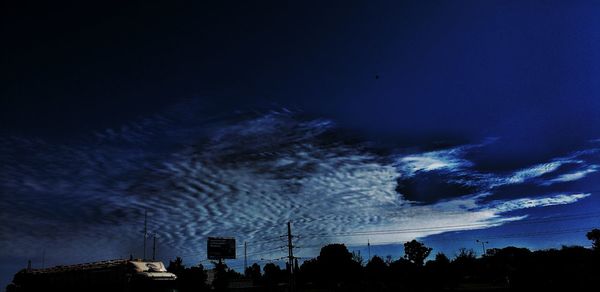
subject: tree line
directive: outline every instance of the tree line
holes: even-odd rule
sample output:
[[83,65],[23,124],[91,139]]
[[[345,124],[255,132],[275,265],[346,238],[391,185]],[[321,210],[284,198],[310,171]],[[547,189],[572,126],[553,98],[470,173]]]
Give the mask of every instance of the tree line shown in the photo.
[[299,266],[297,261],[291,268],[288,264],[283,268],[273,263],[267,263],[262,268],[256,263],[246,268],[243,275],[221,263],[214,263],[212,284],[207,284],[208,272],[202,265],[186,268],[180,257],[169,263],[168,270],[178,276],[178,287],[181,292],[216,290],[220,291],[235,290],[232,284],[237,281],[244,281],[252,284],[244,289],[250,291],[287,291],[289,280],[289,269],[294,269],[294,283],[297,291],[493,291],[512,291],[530,289],[562,289],[570,291],[581,291],[600,286],[600,229],[595,229],[585,234],[592,242],[592,249],[576,246],[563,246],[559,249],[552,249],[533,251],[526,248],[512,247],[488,249],[483,256],[477,257],[473,250],[464,248],[451,258],[442,253],[436,253],[432,260],[427,261],[433,249],[418,241],[414,240],[404,243],[405,256],[395,259],[389,256],[385,258],[377,256],[365,260],[358,254],[350,252],[344,244],[330,244],[322,247],[318,256],[305,261]]

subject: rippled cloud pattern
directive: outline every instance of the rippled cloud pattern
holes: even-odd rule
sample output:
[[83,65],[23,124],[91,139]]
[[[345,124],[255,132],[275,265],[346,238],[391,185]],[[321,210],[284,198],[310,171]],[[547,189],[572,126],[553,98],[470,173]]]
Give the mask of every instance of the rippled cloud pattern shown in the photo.
[[[557,191],[548,187],[587,178],[598,171],[596,150],[593,146],[524,168],[507,171],[479,171],[476,162],[469,159],[469,153],[502,141],[498,138],[429,151],[414,149],[378,149],[369,142],[348,135],[331,120],[307,117],[287,110],[206,117],[187,109],[175,108],[153,117],[61,144],[28,137],[5,137],[0,140],[0,258],[38,256],[40,249],[51,250],[56,262],[73,262],[141,254],[141,232],[144,211],[149,213],[149,230],[157,233],[163,256],[185,255],[197,259],[203,259],[207,236],[235,236],[239,242],[248,241],[254,251],[277,254],[286,222],[292,221],[296,233],[306,236],[302,241],[307,247],[336,241],[363,245],[367,238],[372,242],[399,242],[445,232],[486,228],[524,219],[528,215],[510,213],[514,211],[573,203],[592,195],[584,191]],[[505,194],[503,187],[528,184],[527,192]],[[315,250],[307,248],[304,255],[314,255]],[[382,230],[403,231],[376,233]]]

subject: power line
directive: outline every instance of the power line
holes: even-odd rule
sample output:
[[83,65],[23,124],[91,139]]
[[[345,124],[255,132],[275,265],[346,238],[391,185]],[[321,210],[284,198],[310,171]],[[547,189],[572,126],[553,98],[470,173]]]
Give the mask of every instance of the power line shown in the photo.
[[[358,231],[354,232],[334,233],[309,234],[301,236],[294,236],[300,238],[306,238],[311,239],[327,237],[363,236],[374,235],[385,235],[433,231],[455,231],[456,228],[467,228],[490,227],[490,223],[474,223],[472,224],[449,225],[443,226],[435,226],[424,228],[413,228],[389,230]],[[530,219],[524,219],[520,221],[512,222],[508,222],[514,225],[519,225],[534,224],[581,219],[600,217],[600,214],[594,213],[581,213],[579,214],[575,214],[560,216],[556,216],[544,218]],[[258,240],[250,243],[266,243],[281,240],[284,236],[271,237],[270,240]],[[262,254],[277,250],[286,246],[281,246],[270,250],[247,253],[250,255]],[[186,256],[190,254],[182,254],[182,256]],[[379,244],[379,242],[375,242],[374,244]]]
[[[308,234],[301,236],[293,236],[293,238],[318,239],[325,237],[360,236],[377,235],[383,235],[433,231],[460,231],[454,229],[462,228],[490,227],[490,222],[480,223],[453,225],[425,227],[426,228],[414,228],[383,230],[361,231],[333,233]],[[524,219],[520,221],[512,222],[506,222],[516,225],[545,223],[559,221],[564,221],[600,217],[600,214],[593,212],[588,213],[583,213],[549,217],[544,218]],[[537,232],[518,233],[497,235],[488,237],[485,239],[518,238],[522,238],[547,236],[586,231],[595,227],[588,228],[583,228]],[[246,257],[272,253],[278,251],[282,251],[283,246],[251,252],[246,252]],[[284,239],[285,235],[249,242],[250,244],[274,242]],[[376,245],[400,243],[396,241],[383,242],[385,241],[374,242],[368,241],[369,249],[371,244]],[[291,244],[292,248],[299,248],[322,247],[322,245],[306,245],[300,246]],[[447,236],[440,238],[429,238],[425,241],[449,240]],[[179,255],[184,257],[194,253],[183,253]],[[476,239],[467,239],[461,238],[456,240],[464,241],[469,240],[478,240]],[[248,242],[245,245],[239,246],[247,246]]]
[[[525,238],[534,237],[549,236],[572,233],[579,232],[584,232],[595,227],[588,227],[586,228],[577,228],[558,230],[543,231],[531,233],[532,232],[524,233],[509,233],[490,237],[486,237],[486,239],[515,238]],[[257,259],[249,259],[250,261],[255,263],[260,262],[272,262],[281,261],[286,259],[289,264],[289,255],[276,258],[271,258],[267,259],[263,258]],[[380,245],[389,244],[399,244],[399,241],[381,241],[373,243],[369,241],[368,244]],[[253,253],[254,255],[270,253],[277,250],[281,251],[280,247],[277,248]],[[240,268],[246,265],[245,263],[236,263],[238,264],[228,265],[229,268],[234,269]],[[316,245],[307,245],[302,247],[309,248],[313,247],[317,248],[322,247],[328,243],[324,243]],[[460,241],[472,241],[475,239],[465,238],[456,238]],[[294,257],[294,259],[307,259],[313,257]],[[436,239],[447,241],[448,237]],[[294,265],[290,265],[290,269],[293,269]],[[202,260],[199,262],[204,262],[209,260]]]
[[[555,235],[584,232],[594,228],[595,227],[589,227],[585,228],[578,228],[558,230],[546,231],[531,233],[515,233],[503,234],[498,236],[486,237],[486,239],[501,239],[520,238],[539,237]],[[474,241],[477,239],[471,238],[458,237],[452,238],[445,237],[443,238],[431,239],[427,239],[428,242],[435,241],[448,241],[449,239],[457,241],[462,241],[467,242]],[[378,241],[374,242],[370,242],[370,245],[402,244],[402,242],[396,241]],[[302,248],[318,248],[330,243],[321,243],[320,244],[306,245]],[[355,244],[348,246],[356,246]]]
[[[455,225],[437,226],[418,228],[395,229],[389,230],[356,231],[354,232],[326,233],[304,235],[304,237],[327,237],[350,236],[379,235],[383,235],[407,233],[434,231],[453,231],[457,228],[491,227],[489,222],[481,222],[483,223],[461,224]],[[600,217],[600,214],[596,214],[592,215],[570,215],[536,219],[532,219],[530,220],[524,219],[520,221],[510,222],[497,222],[500,223],[510,223],[516,225],[532,224],[553,222],[556,221],[564,221],[568,220],[581,219]]]
[[293,236],[291,230],[291,222],[287,222],[287,231],[288,229],[287,235],[288,241],[289,273],[289,291],[291,292],[295,291],[294,270],[294,266],[293,245],[292,240]]

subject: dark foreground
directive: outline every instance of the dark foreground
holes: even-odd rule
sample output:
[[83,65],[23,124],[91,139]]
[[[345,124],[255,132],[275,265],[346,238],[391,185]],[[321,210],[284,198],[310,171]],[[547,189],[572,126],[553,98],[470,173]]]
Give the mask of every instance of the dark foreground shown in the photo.
[[[132,279],[146,279],[142,283],[154,283],[159,279],[162,285],[152,284],[141,290],[168,292],[235,291],[283,291],[306,292],[329,291],[533,291],[541,290],[554,291],[590,291],[600,287],[600,231],[595,229],[587,235],[593,242],[593,249],[576,246],[564,246],[560,249],[532,251],[525,248],[509,247],[498,249],[489,249],[483,257],[476,257],[472,250],[462,249],[452,259],[441,253],[436,254],[433,260],[427,261],[432,249],[415,240],[404,244],[405,257],[395,259],[389,256],[384,259],[377,256],[366,260],[358,254],[350,253],[344,244],[332,244],[323,246],[318,257],[299,263],[297,259],[283,268],[273,263],[265,264],[262,268],[256,263],[246,268],[243,275],[220,263],[213,263],[214,268],[207,270],[201,265],[186,267],[181,258],[171,261],[165,271],[161,263],[152,263],[141,261],[119,261],[101,274],[95,268],[93,273],[82,273],[77,269],[78,276],[72,277],[73,273],[60,273],[55,275],[41,271],[42,278],[24,270],[15,275],[15,280],[7,288],[7,292],[31,292],[46,291],[50,282],[54,291],[92,291],[110,283],[106,279],[129,284],[100,291],[133,291],[142,286],[133,284]],[[74,284],[86,283],[84,289]],[[94,279],[104,279],[96,284]],[[164,274],[170,277],[157,277]],[[36,287],[31,290],[25,287]]]
[[[577,246],[538,251],[531,251],[524,248],[510,247],[488,250],[484,257],[476,257],[472,250],[462,250],[452,260],[440,253],[436,255],[434,260],[423,262],[431,250],[417,242],[416,248],[408,250],[405,257],[397,259],[374,257],[367,262],[358,255],[350,253],[343,244],[334,244],[323,247],[319,256],[294,267],[294,291],[516,291],[532,290],[587,291],[600,287],[600,251]],[[223,266],[216,265],[216,273],[211,287],[205,284],[206,274],[202,266],[184,268],[180,260],[171,262],[169,270],[178,275],[178,287],[181,292],[216,290],[223,291],[289,291],[289,265],[283,269],[272,263],[266,264],[261,268],[257,263],[247,268],[243,276]]]

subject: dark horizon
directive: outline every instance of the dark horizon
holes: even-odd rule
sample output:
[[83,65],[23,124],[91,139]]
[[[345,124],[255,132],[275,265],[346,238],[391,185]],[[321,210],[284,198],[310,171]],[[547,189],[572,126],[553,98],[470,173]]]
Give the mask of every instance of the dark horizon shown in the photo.
[[311,258],[324,244],[341,242],[364,254],[369,241],[381,254],[399,256],[403,242],[416,239],[450,256],[461,247],[477,249],[477,240],[488,241],[491,247],[520,246],[533,250],[590,244],[581,234],[600,226],[600,187],[595,183],[600,176],[600,83],[600,33],[599,2],[582,1],[400,1],[288,2],[284,1],[203,3],[85,2],[42,3],[4,2],[0,9],[3,39],[0,87],[0,266],[1,287],[31,258],[35,264],[60,265],[140,254],[144,212],[148,212],[148,229],[158,235],[160,258],[166,261],[179,255],[197,263],[205,257],[205,241],[208,236],[232,236],[251,245],[252,252],[279,252],[270,238],[281,235],[290,220],[302,241],[304,255]]
[[[289,254],[283,265],[279,262],[287,257],[246,262],[246,249],[244,249],[244,266],[228,265],[223,259],[235,259],[235,238],[208,238],[208,256],[212,261],[188,264],[180,257],[170,260],[167,265],[149,259],[117,260],[40,269],[24,268],[14,275],[13,281],[7,288],[7,292],[31,292],[44,290],[79,291],[179,291],[183,292],[200,291],[423,291],[519,291],[525,289],[568,289],[572,291],[586,291],[597,283],[596,271],[598,267],[600,254],[600,228],[586,232],[586,238],[592,242],[593,247],[588,249],[580,246],[563,246],[559,249],[532,251],[526,248],[512,246],[486,249],[484,245],[489,242],[480,241],[485,252],[478,257],[472,249],[463,248],[452,258],[441,252],[434,253],[432,248],[416,240],[403,243],[404,254],[400,257],[369,255],[365,258],[360,252],[351,251],[343,244],[338,243],[321,246],[319,254],[311,258],[293,256],[293,242],[295,238],[288,227],[288,240]],[[119,282],[114,280],[126,266],[135,267],[137,272],[130,274],[131,279],[135,279],[135,275],[144,272],[140,267],[152,267],[155,279],[161,277],[160,281],[145,280],[151,285],[139,286],[142,282],[131,281]],[[108,269],[116,273],[108,275]],[[89,281],[97,282],[91,286]]]

